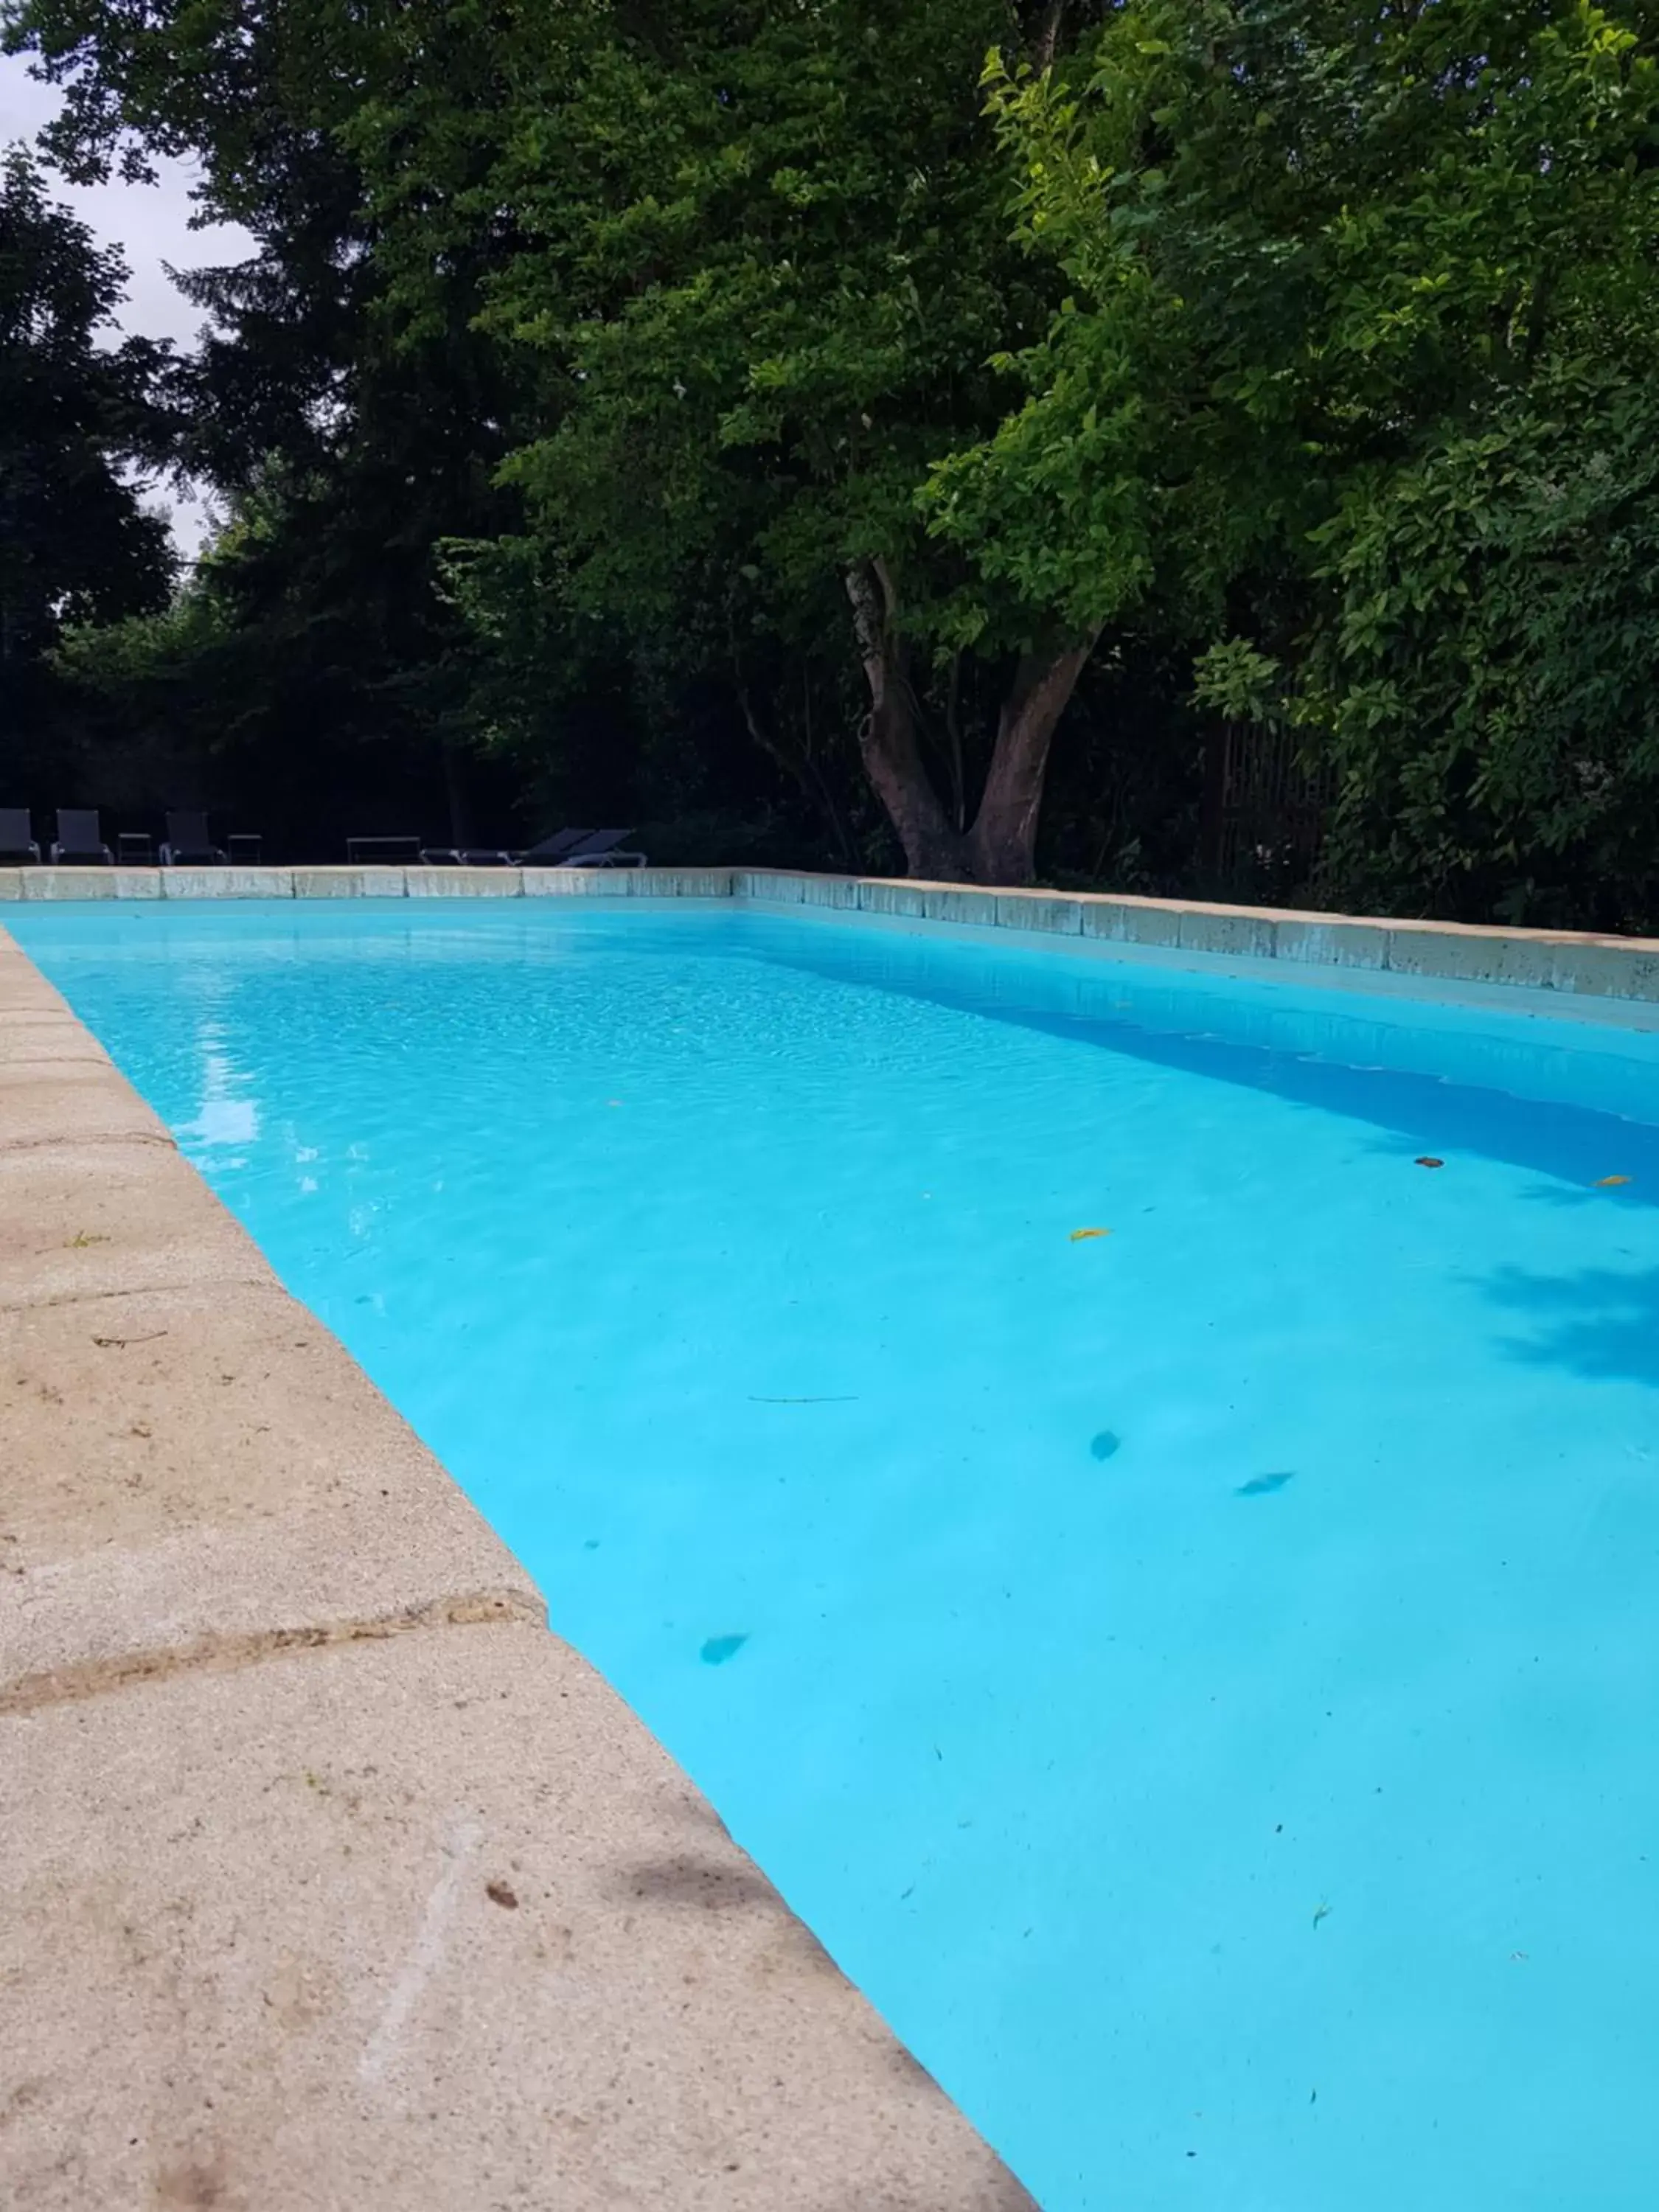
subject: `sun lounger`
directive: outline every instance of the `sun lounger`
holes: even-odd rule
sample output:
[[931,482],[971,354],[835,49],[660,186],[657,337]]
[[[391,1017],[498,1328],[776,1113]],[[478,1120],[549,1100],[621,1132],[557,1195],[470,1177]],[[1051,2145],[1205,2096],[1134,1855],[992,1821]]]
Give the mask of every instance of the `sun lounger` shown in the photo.
[[102,840],[99,812],[95,809],[58,809],[56,817],[57,836],[51,848],[50,858],[54,865],[76,866],[112,865],[113,857],[110,848]]
[[520,865],[588,867],[642,866],[647,863],[644,853],[623,850],[628,838],[635,833],[626,828],[593,830],[568,830],[545,840],[517,857]]
[[218,865],[225,863],[225,853],[212,844],[205,812],[198,811],[168,811],[167,817],[167,837],[161,848],[161,860],[164,866]]
[[11,866],[38,864],[40,857],[39,845],[33,839],[30,815],[27,808],[0,808],[0,865]]

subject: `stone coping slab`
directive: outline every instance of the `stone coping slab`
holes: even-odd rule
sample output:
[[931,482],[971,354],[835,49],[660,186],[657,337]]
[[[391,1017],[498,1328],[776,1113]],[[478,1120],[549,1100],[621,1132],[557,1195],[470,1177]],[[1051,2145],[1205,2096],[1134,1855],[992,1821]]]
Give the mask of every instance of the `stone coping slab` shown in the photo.
[[1026,2212],[1028,2197],[813,1941],[627,1705],[552,1634],[532,1581],[335,1339],[295,1301],[56,993],[0,930],[0,2199],[18,2212],[213,2206],[220,2212],[477,2212],[494,2205],[592,2212],[635,2206],[757,2212]]
[[1659,1004],[1659,939],[1273,909],[1111,894],[989,890],[917,881],[738,868],[361,867],[0,870],[0,900],[373,897],[708,900],[866,914],[893,919],[1158,949],[1170,953],[1270,961],[1294,972],[1328,969],[1436,982],[1506,987]]
[[0,1924],[0,2195],[11,2212],[1030,2212],[1030,2201],[883,2027],[643,1728],[567,1646],[522,1622],[284,1654],[232,1671],[197,1670],[0,1719],[5,1911]]

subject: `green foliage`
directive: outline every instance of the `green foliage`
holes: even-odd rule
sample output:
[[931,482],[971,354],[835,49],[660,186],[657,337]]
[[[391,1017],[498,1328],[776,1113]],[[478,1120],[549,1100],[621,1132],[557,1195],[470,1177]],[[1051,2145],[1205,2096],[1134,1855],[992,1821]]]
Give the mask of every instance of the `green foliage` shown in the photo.
[[[655,817],[659,839],[892,865],[881,799],[907,841],[969,866],[1029,865],[1016,839],[968,851],[979,788],[1029,824],[1048,762],[1042,729],[1012,771],[1006,732],[1040,673],[1097,638],[1053,774],[1048,866],[1176,890],[1202,878],[1200,756],[1219,726],[1289,728],[1332,803],[1318,890],[1335,901],[1552,921],[1659,924],[1659,801],[1648,674],[1659,635],[1651,362],[1659,340],[1659,0],[420,0],[376,11],[342,0],[0,0],[0,18],[69,93],[51,150],[77,176],[139,173],[158,150],[200,160],[205,210],[250,225],[255,256],[191,281],[216,332],[189,363],[148,363],[149,405],[87,415],[98,450],[118,459],[165,384],[179,454],[230,500],[235,526],[173,613],[71,635],[52,681],[102,726],[184,730],[202,762],[269,794],[285,761],[343,811],[381,786],[455,796],[463,754],[530,819],[576,811]],[[37,666],[64,607],[78,624],[155,604],[87,584],[43,605]]]
[[1139,605],[1144,620],[1193,641],[1200,701],[1231,719],[1289,716],[1340,782],[1325,885],[1334,897],[1528,918],[1654,918],[1652,739],[1643,669],[1659,615],[1649,552],[1650,413],[1640,398],[1659,335],[1659,70],[1651,7],[1457,0],[1384,11],[1335,0],[1133,0],[1066,79],[992,70],[991,101],[1020,174],[1023,236],[1073,287],[1044,339],[1018,362],[1030,396],[990,441],[938,472],[938,526],[982,544],[981,560],[1044,575],[1077,615]]
[[118,254],[95,247],[89,229],[66,209],[52,204],[39,170],[20,148],[0,157],[0,715],[15,747],[33,743],[53,702],[47,659],[66,623],[113,619],[165,603],[173,569],[166,519],[145,509],[125,466],[156,468],[168,449],[165,350],[141,341],[100,344],[123,295],[126,272]]
[[1320,732],[1341,777],[1328,861],[1332,879],[1358,902],[1405,897],[1429,909],[1563,926],[1649,927],[1659,911],[1659,710],[1650,674],[1659,658],[1659,412],[1646,390],[1599,372],[1538,383],[1480,435],[1449,439],[1383,481],[1358,487],[1324,538],[1334,609],[1312,642],[1297,714]]
[[[516,509],[493,483],[512,398],[501,351],[475,331],[477,257],[458,252],[431,286],[432,313],[416,343],[392,328],[366,188],[343,131],[381,68],[380,49],[352,9],[327,0],[155,0],[137,7],[105,0],[29,0],[4,12],[66,86],[67,106],[46,143],[72,175],[143,174],[151,155],[191,152],[200,160],[204,211],[246,225],[257,244],[248,261],[185,280],[213,332],[174,380],[181,462],[224,495],[235,520],[203,582],[221,621],[192,663],[182,724],[202,733],[196,775],[172,781],[234,797],[283,843],[334,852],[352,830],[419,826],[437,838],[515,833],[491,773],[467,775],[473,644],[441,586],[435,550],[444,538],[504,529]],[[126,735],[142,747],[155,690],[141,686],[127,698]],[[98,717],[114,739],[116,695],[102,686]],[[475,826],[475,797],[491,817]]]
[[1266,724],[1278,718],[1278,695],[1283,675],[1279,660],[1242,639],[1229,638],[1218,641],[1197,656],[1194,664],[1194,689],[1196,700],[1229,721]]
[[[962,678],[960,653],[1010,671],[1018,653],[1071,642],[1062,613],[983,571],[925,526],[919,500],[933,462],[994,428],[1013,387],[998,360],[1043,325],[1054,287],[1009,238],[1004,179],[978,88],[986,45],[1018,20],[1002,0],[934,0],[896,13],[863,0],[821,0],[802,9],[693,0],[669,12],[615,5],[459,11],[489,62],[387,86],[349,131],[369,177],[398,310],[417,332],[430,313],[434,206],[450,234],[491,240],[479,325],[532,368],[520,438],[504,468],[578,641],[620,634],[630,653],[673,647],[689,675],[724,677],[757,731],[750,668],[785,647],[816,666],[820,689],[877,653],[892,664],[884,701],[866,712],[860,744],[890,811],[896,790],[928,817],[939,866],[949,866],[998,726],[994,688]],[[857,640],[848,594],[879,577],[882,641]],[[413,50],[467,37],[448,9],[412,28]],[[927,749],[944,762],[952,823],[927,786]]]
[[[931,551],[915,507],[929,464],[998,418],[1005,385],[988,357],[1045,313],[1041,276],[1010,249],[1000,177],[976,113],[979,61],[1007,19],[1000,0],[943,0],[897,11],[848,0],[795,10],[690,0],[653,23],[623,9],[586,10],[580,48],[556,40],[527,56],[483,194],[513,208],[518,236],[487,287],[486,325],[540,362],[540,422],[508,465],[540,532],[558,541],[574,605],[658,635],[711,599],[741,630],[761,624],[809,638],[830,618],[847,629],[840,576],[849,562],[879,555],[895,578],[907,623],[925,633],[939,622],[964,568]],[[1019,631],[1018,612],[980,605],[965,626],[982,633],[1000,613]]]

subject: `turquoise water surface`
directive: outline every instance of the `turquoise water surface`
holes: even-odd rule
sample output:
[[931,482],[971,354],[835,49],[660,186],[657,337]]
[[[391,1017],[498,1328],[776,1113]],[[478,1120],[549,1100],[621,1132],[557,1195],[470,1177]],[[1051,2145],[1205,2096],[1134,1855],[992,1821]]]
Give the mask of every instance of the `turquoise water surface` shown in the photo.
[[1659,1035],[757,913],[546,901],[11,908],[6,924],[95,1030],[297,1293],[344,1340],[542,1583],[554,1622],[633,1703],[838,1960],[1052,2212],[1652,2212],[1659,2167]]

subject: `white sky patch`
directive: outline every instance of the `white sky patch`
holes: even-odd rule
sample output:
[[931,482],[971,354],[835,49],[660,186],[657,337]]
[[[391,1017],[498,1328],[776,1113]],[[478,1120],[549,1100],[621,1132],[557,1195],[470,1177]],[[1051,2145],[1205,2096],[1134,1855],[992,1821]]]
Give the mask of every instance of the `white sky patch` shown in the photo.
[[[127,301],[118,313],[121,329],[126,333],[173,340],[182,351],[192,347],[204,318],[168,279],[163,263],[185,270],[223,264],[244,258],[253,251],[253,240],[238,225],[191,229],[193,169],[185,163],[157,161],[158,181],[154,186],[128,185],[113,177],[106,185],[77,188],[49,170],[48,193],[86,222],[100,243],[119,245],[130,269]],[[59,92],[31,78],[27,58],[0,56],[0,147],[21,139],[31,143],[60,106]],[[198,552],[208,523],[204,502],[170,493],[149,503],[169,509],[176,541],[186,559]]]

